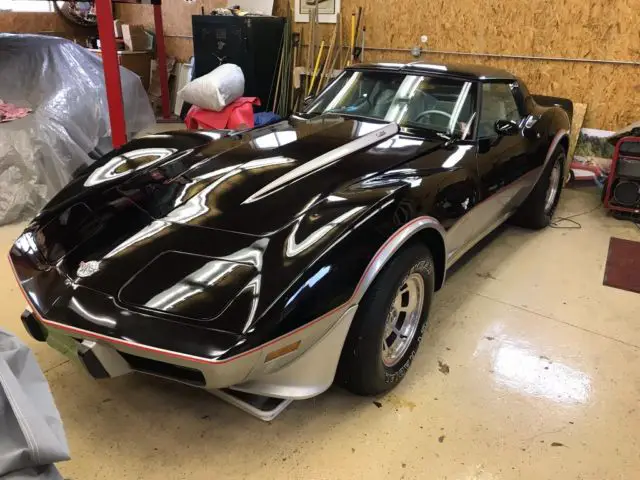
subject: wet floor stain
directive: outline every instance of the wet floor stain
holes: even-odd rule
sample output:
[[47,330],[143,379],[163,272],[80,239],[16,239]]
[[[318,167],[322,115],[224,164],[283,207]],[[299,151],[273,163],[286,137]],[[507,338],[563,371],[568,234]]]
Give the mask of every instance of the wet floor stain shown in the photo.
[[411,412],[417,406],[415,402],[406,399],[393,394],[385,396],[385,399],[395,407],[397,408],[408,408]]
[[443,443],[446,437],[445,435],[442,435],[438,437],[438,441],[439,443]]
[[440,372],[446,375],[447,375],[450,373],[450,369],[449,365],[439,360],[438,363],[438,368]]
[[377,408],[381,408],[382,407],[382,403],[378,401],[373,401],[373,403]]
[[497,279],[491,272],[483,272],[485,273],[476,272],[476,275],[481,278],[486,279],[498,280]]
[[562,443],[558,442],[552,442],[551,445],[553,447],[565,447],[567,446]]

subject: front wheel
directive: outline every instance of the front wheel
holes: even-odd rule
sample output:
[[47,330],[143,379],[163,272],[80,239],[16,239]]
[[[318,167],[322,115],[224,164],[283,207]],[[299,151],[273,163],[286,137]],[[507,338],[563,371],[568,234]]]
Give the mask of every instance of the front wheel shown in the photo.
[[559,145],[556,149],[547,167],[527,199],[519,208],[513,218],[513,223],[526,228],[536,229],[540,229],[548,226],[551,221],[559,200],[563,185],[563,170],[566,160],[566,154],[563,147]]
[[351,392],[361,395],[376,395],[394,388],[405,376],[418,349],[427,320],[434,289],[434,263],[429,249],[419,244],[411,244],[398,252],[379,274],[360,303],[342,352],[336,379]]

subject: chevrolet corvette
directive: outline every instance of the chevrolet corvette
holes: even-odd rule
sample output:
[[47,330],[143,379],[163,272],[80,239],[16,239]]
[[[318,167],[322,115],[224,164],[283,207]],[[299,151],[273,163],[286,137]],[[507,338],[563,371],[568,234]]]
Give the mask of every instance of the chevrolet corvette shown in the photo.
[[95,378],[113,377],[135,371],[156,375],[214,391],[290,400],[317,396],[335,382],[358,395],[376,395],[392,389],[405,377],[419,346],[435,292],[444,286],[447,270],[481,239],[506,220],[535,230],[549,225],[564,183],[572,105],[567,99],[531,95],[524,82],[506,71],[480,66],[381,63],[349,67],[302,110],[281,123],[243,131],[181,131],[144,136],[110,153],[82,171],[41,210],[11,248],[10,261],[29,306],[21,318],[29,334],[74,358]]

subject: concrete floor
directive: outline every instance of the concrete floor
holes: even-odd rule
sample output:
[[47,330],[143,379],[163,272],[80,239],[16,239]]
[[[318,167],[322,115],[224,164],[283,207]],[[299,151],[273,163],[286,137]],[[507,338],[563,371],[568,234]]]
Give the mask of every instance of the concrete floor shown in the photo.
[[[633,224],[616,220],[597,210],[577,218],[583,229],[550,229],[535,233],[511,227],[502,228],[449,277],[446,287],[436,296],[426,337],[406,379],[394,392],[377,399],[355,397],[337,388],[309,401],[296,402],[272,423],[262,423],[202,391],[140,374],[97,383],[75,368],[58,353],[28,338],[18,319],[24,303],[5,261],[0,264],[0,293],[5,305],[2,326],[16,333],[32,347],[48,379],[66,428],[73,460],[58,465],[64,476],[76,480],[98,478],[120,479],[264,479],[536,479],[636,479],[640,470],[640,403],[640,295],[601,286],[610,236],[640,240],[640,231]],[[565,190],[558,214],[567,215],[590,210],[598,205],[597,193],[593,190]],[[0,245],[5,252],[21,228],[14,226],[0,228]]]

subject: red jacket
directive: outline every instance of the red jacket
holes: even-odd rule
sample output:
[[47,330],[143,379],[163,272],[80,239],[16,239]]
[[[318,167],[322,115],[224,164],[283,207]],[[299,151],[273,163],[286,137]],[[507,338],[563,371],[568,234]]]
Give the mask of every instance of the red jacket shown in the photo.
[[191,107],[185,119],[186,128],[195,129],[201,128],[206,129],[233,129],[254,128],[253,105],[260,106],[260,100],[256,97],[240,97],[219,112],[212,111],[195,106]]

